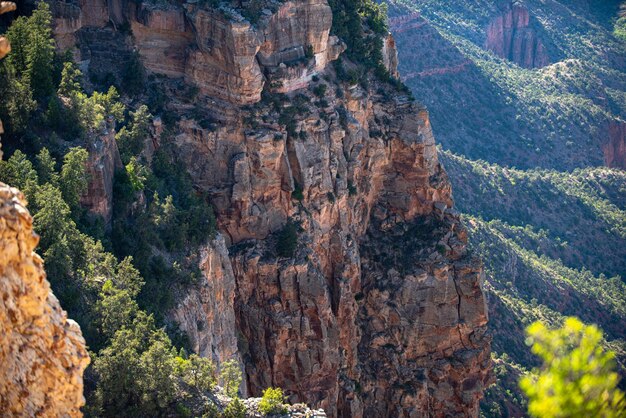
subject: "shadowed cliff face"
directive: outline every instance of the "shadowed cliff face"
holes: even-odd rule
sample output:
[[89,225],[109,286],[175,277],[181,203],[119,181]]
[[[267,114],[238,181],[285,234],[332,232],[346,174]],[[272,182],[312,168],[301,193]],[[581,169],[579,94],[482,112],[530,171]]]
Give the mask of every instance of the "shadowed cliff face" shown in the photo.
[[626,123],[618,121],[610,123],[608,134],[608,141],[603,147],[605,162],[608,167],[626,169]]
[[0,411],[6,416],[81,416],[80,408],[84,403],[82,374],[90,361],[79,326],[67,316],[52,293],[44,272],[42,259],[33,252],[40,238],[32,232],[32,218],[25,207],[24,197],[17,190],[0,183],[0,365]]
[[487,29],[487,34],[485,44],[485,48],[493,52],[500,57],[505,58],[525,68],[539,68],[548,65],[550,61],[540,36],[530,23],[531,18],[528,9],[520,5],[508,4],[500,14],[492,19]]
[[[329,416],[357,417],[476,416],[482,391],[492,379],[481,263],[466,252],[466,235],[454,210],[448,178],[438,161],[428,113],[390,85],[371,77],[366,85],[341,81],[332,62],[346,49],[344,43],[330,34],[332,13],[325,0],[289,1],[263,13],[255,27],[233,11],[225,13],[188,4],[183,7],[128,3],[121,20],[129,22],[134,36],[122,39],[129,49],[137,48],[147,71],[183,79],[201,90],[196,106],[214,122],[209,129],[179,103],[174,88],[167,107],[177,117],[167,137],[191,175],[196,187],[210,194],[221,233],[203,249],[200,266],[204,280],[184,295],[170,315],[189,336],[196,351],[219,362],[235,357],[245,365],[245,394],[258,396],[267,386],[283,387],[291,402],[302,401],[325,409]],[[60,14],[59,27],[75,27],[74,32],[58,34],[64,41],[75,35],[81,39],[81,54],[98,63],[97,72],[114,66],[116,61],[101,46],[118,33],[97,22],[88,27]],[[391,75],[397,75],[397,54],[392,36],[384,40],[383,58]],[[344,71],[359,70],[359,64],[343,60]],[[286,240],[294,243],[293,255],[281,250]],[[77,8],[80,17],[87,5]]]

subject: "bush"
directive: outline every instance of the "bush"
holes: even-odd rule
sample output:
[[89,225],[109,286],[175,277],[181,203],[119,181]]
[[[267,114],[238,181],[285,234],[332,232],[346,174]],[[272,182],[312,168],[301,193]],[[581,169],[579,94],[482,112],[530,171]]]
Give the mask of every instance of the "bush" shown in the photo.
[[292,193],[292,198],[301,201],[304,199],[302,186],[299,183],[295,182],[294,185],[294,189]]
[[276,388],[268,387],[263,393],[263,395],[259,405],[260,412],[264,415],[279,414],[283,414],[287,412],[287,408],[284,404],[284,398],[283,393],[281,388]]
[[234,398],[228,405],[224,410],[222,417],[225,418],[246,418],[246,410],[245,406],[239,398]]
[[286,257],[290,258],[294,256],[297,247],[298,239],[298,233],[296,224],[291,221],[289,221],[284,227],[279,234],[276,248],[277,252],[280,257]]
[[587,326],[576,318],[568,318],[562,329],[550,330],[537,321],[527,329],[528,340],[532,347],[532,352],[542,358],[544,364],[542,368],[523,378],[519,384],[529,398],[529,413],[537,417],[623,417],[626,412],[626,399],[623,392],[618,389],[619,376],[615,372],[614,353],[604,351],[601,346],[602,334],[595,325]]

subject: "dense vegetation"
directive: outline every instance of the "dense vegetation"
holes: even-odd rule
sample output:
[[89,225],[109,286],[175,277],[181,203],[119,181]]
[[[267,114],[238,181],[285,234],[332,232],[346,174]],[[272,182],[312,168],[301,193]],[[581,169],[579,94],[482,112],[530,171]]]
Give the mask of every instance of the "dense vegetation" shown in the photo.
[[626,319],[626,286],[623,281],[626,238],[624,234],[626,172],[602,168],[584,169],[566,173],[539,169],[526,171],[504,168],[494,164],[472,161],[445,151],[439,154],[450,175],[457,204],[464,215],[465,223],[469,231],[471,248],[483,258],[488,279],[486,286],[489,294],[490,320],[494,336],[493,347],[495,354],[498,385],[488,391],[484,411],[487,416],[502,416],[526,410],[526,400],[521,396],[517,381],[529,368],[537,365],[537,358],[525,347],[523,330],[532,322],[539,320],[551,326],[560,326],[567,315],[576,315],[588,323],[595,323],[604,331],[606,347],[617,353],[617,359],[622,369],[626,359],[625,325]]
[[[21,189],[27,197],[35,228],[41,235],[39,251],[44,257],[49,280],[62,305],[80,324],[92,354],[92,362],[86,377],[87,414],[94,416],[153,416],[168,409],[185,415],[185,398],[196,392],[211,390],[216,383],[215,371],[209,360],[185,353],[183,339],[178,338],[176,348],[163,327],[162,316],[167,310],[175,288],[192,283],[197,274],[189,257],[192,248],[211,238],[215,227],[212,213],[206,198],[193,190],[189,179],[164,146],[156,152],[150,165],[139,152],[148,133],[146,124],[150,116],[145,105],[127,113],[114,86],[86,94],[82,87],[82,75],[68,57],[56,55],[50,33],[51,16],[47,5],[42,1],[32,15],[16,19],[7,32],[13,51],[0,65],[0,83],[3,99],[0,114],[9,132],[3,144],[11,157],[0,163],[0,180]],[[105,231],[102,220],[86,213],[79,202],[89,183],[87,167],[89,155],[84,146],[102,131],[108,116],[125,125],[117,135],[126,169],[118,174],[115,185],[115,212],[112,232]],[[237,382],[234,395],[241,379],[237,380],[238,364],[222,367],[221,383]],[[144,208],[136,208],[137,199],[145,200]],[[176,330],[168,328],[169,333],[176,338]],[[162,259],[165,251],[170,260]]]
[[[541,38],[553,65],[534,70],[522,68],[485,50],[486,29],[492,19],[500,13],[507,1],[487,1],[389,0],[391,16],[418,10],[429,20],[429,25],[397,34],[397,43],[400,53],[400,69],[414,95],[430,109],[436,138],[445,148],[468,157],[520,168],[540,167],[558,169],[570,169],[604,163],[601,146],[606,140],[608,122],[626,119],[626,82],[624,62],[626,44],[614,36],[613,22],[617,19],[618,0],[598,2],[552,0],[548,1],[528,0],[521,2],[532,13],[531,24]],[[417,39],[429,47],[414,48]],[[424,76],[416,75],[423,71],[435,71]]]

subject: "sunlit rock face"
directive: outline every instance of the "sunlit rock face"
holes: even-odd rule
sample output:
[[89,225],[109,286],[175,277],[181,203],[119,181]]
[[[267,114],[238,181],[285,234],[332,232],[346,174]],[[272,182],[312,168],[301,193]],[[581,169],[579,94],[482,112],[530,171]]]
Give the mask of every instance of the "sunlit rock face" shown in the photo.
[[[182,105],[170,107],[175,116],[168,138],[197,188],[210,195],[220,232],[200,250],[200,282],[182,295],[168,316],[189,336],[193,349],[219,363],[234,357],[245,367],[244,393],[258,397],[267,386],[282,387],[291,402],[303,402],[326,411],[328,416],[360,417],[477,416],[481,393],[491,380],[490,342],[482,283],[482,264],[467,253],[465,232],[453,207],[449,182],[438,157],[427,111],[389,83],[372,78],[366,84],[340,81],[331,62],[343,53],[347,45],[330,34],[332,12],[326,0],[308,0],[279,3],[272,9],[264,9],[254,25],[233,10],[215,10],[190,2],[183,6],[128,3],[123,16],[132,29],[128,50],[136,49],[149,74],[161,74],[199,89],[196,105],[213,118],[208,127]],[[81,28],[81,50],[91,50],[95,60],[108,29]],[[398,77],[396,44],[390,35],[383,42],[383,61],[391,77]],[[288,257],[277,250],[285,239],[294,239],[294,253]],[[348,71],[360,68],[343,55],[342,60]],[[295,225],[293,238],[285,238],[286,225]]]
[[104,220],[105,225],[109,225],[111,220],[113,207],[113,186],[115,173],[123,169],[119,151],[115,137],[115,127],[112,118],[103,124],[100,131],[92,133],[87,144],[87,149],[89,153],[89,157],[87,162],[88,188],[81,198],[80,203],[84,207],[94,215],[99,216]]
[[67,317],[51,290],[44,271],[42,259],[33,252],[40,238],[32,231],[32,218],[25,207],[24,198],[19,191],[0,183],[0,365],[0,410],[3,416],[81,417],[80,407],[84,404],[82,374],[90,361],[79,326]]

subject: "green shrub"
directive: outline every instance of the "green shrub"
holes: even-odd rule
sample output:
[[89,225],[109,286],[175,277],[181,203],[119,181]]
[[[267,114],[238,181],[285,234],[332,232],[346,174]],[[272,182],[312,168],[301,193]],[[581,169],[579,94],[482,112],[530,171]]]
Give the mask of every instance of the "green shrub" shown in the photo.
[[302,186],[297,182],[294,182],[294,189],[291,196],[295,199],[301,201],[304,199]]
[[295,223],[290,220],[283,228],[280,232],[278,238],[276,249],[277,253],[280,257],[286,257],[290,258],[294,256],[297,247],[298,241],[298,229]]
[[532,347],[532,352],[542,358],[544,364],[542,368],[523,378],[519,383],[529,399],[529,411],[533,416],[540,417],[623,417],[626,413],[626,399],[624,394],[618,387],[619,377],[615,370],[614,353],[604,351],[601,346],[602,332],[593,325],[587,326],[576,318],[567,318],[562,328],[553,330],[548,329],[541,322],[536,322],[527,328],[528,340]]
[[276,388],[268,387],[263,393],[263,395],[259,405],[260,412],[264,415],[279,414],[283,414],[287,412],[287,408],[284,404],[284,398],[283,393],[281,388]]
[[245,406],[242,401],[238,398],[234,398],[228,405],[224,410],[222,417],[225,418],[246,418],[246,410]]

